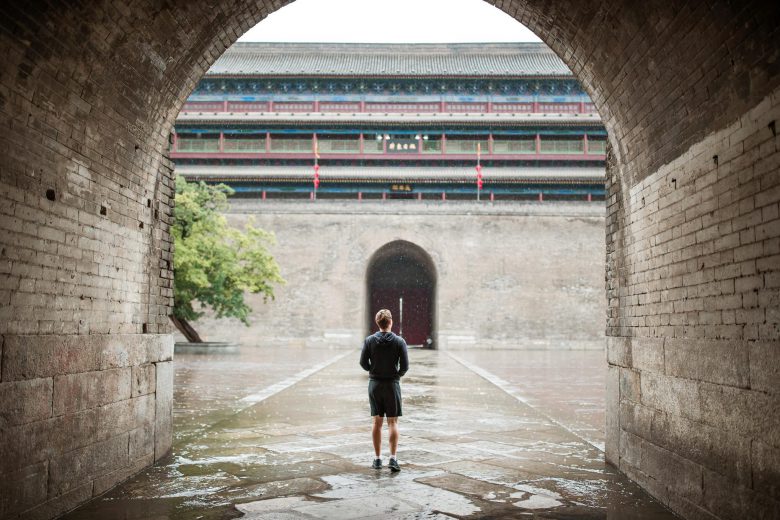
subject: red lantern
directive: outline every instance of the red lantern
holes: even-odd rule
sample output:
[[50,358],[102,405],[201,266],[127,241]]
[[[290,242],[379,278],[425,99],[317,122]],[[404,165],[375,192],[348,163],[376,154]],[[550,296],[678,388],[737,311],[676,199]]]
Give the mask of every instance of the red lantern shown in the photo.
[[483,187],[483,181],[481,178],[477,180],[477,186],[480,191]]
[[319,174],[319,165],[315,164],[314,167],[314,188],[316,189],[318,188],[320,183]]

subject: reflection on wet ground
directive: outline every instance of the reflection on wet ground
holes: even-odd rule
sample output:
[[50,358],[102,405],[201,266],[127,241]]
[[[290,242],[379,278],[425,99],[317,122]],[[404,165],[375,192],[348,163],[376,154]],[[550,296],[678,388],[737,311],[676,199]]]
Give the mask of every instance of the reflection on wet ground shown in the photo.
[[[371,469],[370,423],[366,393],[367,379],[357,364],[358,352],[302,351],[296,353],[247,348],[232,360],[177,355],[176,440],[172,457],[66,517],[70,519],[222,519],[242,517],[250,519],[378,518],[411,519],[482,518],[611,519],[667,519],[676,518],[629,481],[604,464],[603,453],[566,424],[580,424],[580,418],[544,408],[556,400],[516,399],[465,366],[488,372],[516,390],[520,383],[498,369],[503,366],[495,352],[481,352],[474,359],[432,351],[411,351],[411,368],[403,383],[405,416],[401,419],[400,473]],[[251,366],[275,360],[280,367]]]
[[524,402],[603,450],[605,433],[605,412],[606,362],[604,352],[591,350],[569,351],[553,351],[543,350],[515,351],[507,350],[484,352],[472,350],[452,352],[457,359],[476,370],[487,371],[490,379],[515,394],[519,395]]

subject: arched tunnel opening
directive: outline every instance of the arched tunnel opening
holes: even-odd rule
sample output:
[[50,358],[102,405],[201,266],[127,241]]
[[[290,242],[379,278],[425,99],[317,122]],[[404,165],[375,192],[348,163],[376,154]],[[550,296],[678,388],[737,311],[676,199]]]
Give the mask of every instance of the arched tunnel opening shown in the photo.
[[390,310],[394,318],[392,330],[405,339],[409,346],[435,347],[435,324],[436,272],[432,259],[423,249],[409,242],[399,240],[385,245],[376,252],[369,263],[366,276],[367,298],[367,332],[371,333],[377,329],[374,319],[375,313],[382,308]]
[[[488,1],[537,32],[560,55],[591,96],[608,129],[606,226],[606,317],[607,410],[605,460],[672,509],[688,518],[760,518],[778,511],[778,380],[778,201],[776,120],[780,117],[780,76],[777,59],[780,4],[757,0],[674,3]],[[1,401],[0,420],[0,517],[54,517],[98,495],[168,454],[172,445],[173,358],[168,316],[172,305],[172,240],[169,232],[174,182],[167,147],[176,114],[207,67],[248,27],[289,2],[239,0],[220,3],[192,0],[184,11],[178,2],[11,2],[0,7],[0,42],[6,59],[0,67],[0,137],[5,151],[0,156],[0,313]],[[312,410],[280,392],[274,421],[310,421]],[[507,482],[520,481],[501,469],[513,455],[502,448],[494,466],[483,465],[486,443],[470,467]],[[458,404],[452,423],[484,413],[486,405],[466,410]],[[506,145],[541,152],[543,140],[516,139]],[[479,496],[531,496],[528,486]],[[253,144],[223,137],[216,150]],[[350,311],[359,330],[363,322],[359,302]],[[312,448],[312,437],[280,448]],[[438,448],[427,464],[449,454]],[[512,438],[528,427],[518,419]],[[459,476],[471,469],[464,463],[452,471]],[[431,330],[436,341],[436,312],[433,306]],[[308,397],[322,390],[312,380]],[[486,379],[469,376],[474,389]],[[608,514],[627,518],[611,504]],[[450,324],[440,321],[442,339]],[[591,498],[600,488],[585,488]]]

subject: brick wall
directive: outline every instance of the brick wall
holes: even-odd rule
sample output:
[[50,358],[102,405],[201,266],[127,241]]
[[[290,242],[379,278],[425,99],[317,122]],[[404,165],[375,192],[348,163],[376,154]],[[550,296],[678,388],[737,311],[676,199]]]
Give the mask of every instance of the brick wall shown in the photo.
[[608,459],[685,518],[775,518],[780,508],[780,262],[780,140],[774,125],[780,114],[780,88],[732,124],[712,134],[631,188],[620,184],[617,164],[611,164],[607,235],[609,388],[608,395]]

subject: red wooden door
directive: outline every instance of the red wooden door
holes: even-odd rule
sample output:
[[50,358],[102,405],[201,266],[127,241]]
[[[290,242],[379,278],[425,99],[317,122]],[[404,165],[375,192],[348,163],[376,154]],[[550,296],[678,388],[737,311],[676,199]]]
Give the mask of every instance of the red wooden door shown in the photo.
[[[389,309],[393,316],[393,332],[401,335],[409,345],[424,345],[426,341],[431,335],[432,316],[431,309],[432,305],[430,289],[419,287],[375,287],[372,292],[371,307],[374,313],[383,308]],[[403,297],[403,317],[400,312],[400,301]]]

